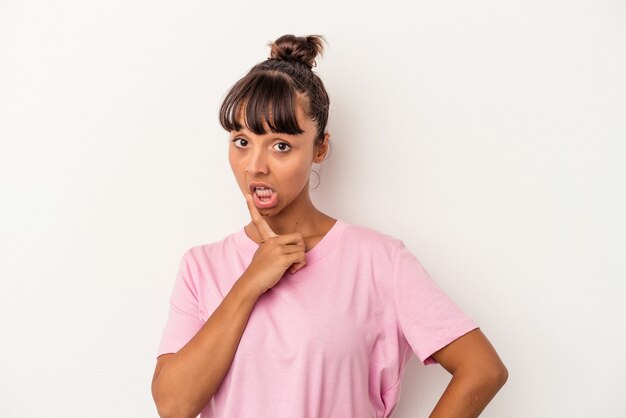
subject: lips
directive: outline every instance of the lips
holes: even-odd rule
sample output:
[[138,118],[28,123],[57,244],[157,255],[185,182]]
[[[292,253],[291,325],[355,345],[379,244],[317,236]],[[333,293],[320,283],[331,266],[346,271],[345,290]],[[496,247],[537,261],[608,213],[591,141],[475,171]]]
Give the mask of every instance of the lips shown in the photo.
[[[275,189],[268,185],[264,183],[255,182],[249,185],[249,189],[254,201],[255,206],[260,209],[269,209],[276,206],[278,202],[277,193]],[[256,191],[255,188],[263,188],[269,190],[260,191]]]

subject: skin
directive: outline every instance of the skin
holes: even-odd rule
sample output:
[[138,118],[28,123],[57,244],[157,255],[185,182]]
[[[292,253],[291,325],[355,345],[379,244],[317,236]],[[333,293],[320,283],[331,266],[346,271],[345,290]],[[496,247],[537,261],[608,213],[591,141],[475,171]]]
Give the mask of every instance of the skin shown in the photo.
[[[248,319],[259,296],[280,281],[287,270],[293,272],[306,267],[306,255],[332,227],[336,220],[316,209],[309,198],[308,177],[312,163],[320,163],[327,153],[330,136],[327,132],[321,145],[314,145],[316,126],[314,122],[307,120],[302,108],[298,108],[298,122],[304,133],[297,135],[274,134],[266,127],[267,135],[256,135],[245,128],[231,134],[229,149],[229,161],[238,184],[245,197],[251,220],[244,228],[247,235],[260,245],[249,266],[199,332],[177,353],[161,355],[157,360],[152,385],[153,396],[161,417],[195,417],[213,396],[227,372]],[[477,417],[508,379],[508,372],[495,350],[480,329],[476,329],[455,340],[432,355],[453,377],[431,414],[430,418],[466,418]],[[273,187],[278,193],[277,206],[260,210],[254,204],[248,188],[249,182],[263,182]]]
[[[318,163],[322,161],[328,149],[329,134],[325,133],[323,145],[314,147],[315,123],[305,118],[303,109],[299,106],[297,116],[299,124],[305,132],[299,135],[274,134],[256,135],[244,128],[240,131],[231,132],[231,141],[229,151],[229,161],[238,184],[245,196],[252,220],[245,228],[246,234],[259,244],[287,233],[297,232],[303,236],[307,252],[319,241],[332,226],[334,219],[316,209],[310,199],[308,188],[309,171],[313,162]],[[432,355],[435,360],[453,376],[430,416],[434,418],[444,417],[467,418],[478,416],[508,379],[508,371],[495,350],[482,331],[478,328],[458,338]],[[249,183],[256,181],[264,182],[274,187],[278,193],[278,203],[274,208],[256,209],[248,188]],[[306,261],[293,264],[290,271],[294,272],[306,265]],[[291,240],[284,244],[299,245],[298,240]],[[281,144],[286,142],[290,147]]]
[[[330,135],[325,133],[322,144],[314,146],[315,124],[305,119],[302,109],[298,109],[299,124],[306,131],[299,135],[282,135],[278,139],[276,134],[256,135],[244,129],[231,135],[229,158],[236,179],[246,199],[252,222],[246,226],[246,234],[260,244],[248,267],[196,335],[176,353],[164,354],[158,357],[152,382],[152,392],[160,417],[196,417],[217,391],[230,366],[250,315],[259,297],[279,281],[289,268],[293,273],[306,265],[305,248],[310,249],[327,233],[336,220],[320,212],[312,205],[308,192],[308,172],[313,162],[321,162],[326,154]],[[248,188],[250,181],[264,182],[272,186],[280,196],[275,207],[262,210],[263,216],[254,204]]]
[[[296,232],[303,236],[307,252],[314,247],[331,228],[337,220],[319,211],[312,203],[309,192],[309,176],[312,164],[322,162],[329,149],[330,133],[325,133],[321,144],[315,144],[315,137],[317,129],[316,123],[306,118],[303,107],[305,100],[300,98],[296,114],[298,124],[305,132],[297,135],[279,134],[270,132],[269,127],[265,124],[266,135],[256,135],[243,126],[241,130],[230,132],[230,139],[228,156],[231,168],[238,185],[244,196],[250,194],[249,187],[250,182],[262,182],[271,186],[277,192],[278,204],[271,208],[256,208],[272,231],[279,235]],[[243,227],[247,235],[258,244],[263,239],[252,222]],[[297,271],[303,265],[296,265],[293,272]]]
[[288,268],[298,265],[305,266],[305,248],[303,236],[297,232],[278,235],[269,226],[255,207],[249,193],[246,200],[254,229],[261,241],[250,263],[244,272],[235,282],[222,301],[198,332],[178,352],[164,354],[158,357],[152,384],[152,392],[159,415],[164,418],[195,418],[216,393],[230,367],[249,318],[260,296],[281,280]]

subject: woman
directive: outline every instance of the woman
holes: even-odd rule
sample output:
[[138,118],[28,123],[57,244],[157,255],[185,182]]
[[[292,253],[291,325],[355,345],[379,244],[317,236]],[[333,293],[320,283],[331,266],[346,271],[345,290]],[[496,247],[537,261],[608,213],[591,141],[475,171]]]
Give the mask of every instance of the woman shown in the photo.
[[226,417],[231,418],[296,417],[345,418],[390,417],[398,403],[402,373],[413,352],[425,364],[440,364],[453,375],[431,417],[477,417],[507,379],[507,370],[480,329],[436,285],[402,241],[368,228],[348,223],[325,214],[314,206],[309,196],[309,175],[312,164],[322,162],[328,153],[330,135],[326,130],[329,100],[321,79],[311,70],[323,48],[322,37],[284,35],[271,44],[271,57],[255,66],[229,90],[220,110],[220,123],[230,134],[229,161],[252,218],[247,226],[217,242],[191,248],[183,255],[172,293],[169,318],[160,345],[151,390],[161,417]]

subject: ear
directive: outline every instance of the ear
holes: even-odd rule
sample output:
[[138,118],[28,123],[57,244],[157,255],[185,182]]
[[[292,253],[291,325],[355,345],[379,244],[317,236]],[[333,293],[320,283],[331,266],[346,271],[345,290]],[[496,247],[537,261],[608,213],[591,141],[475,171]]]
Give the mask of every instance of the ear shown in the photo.
[[330,132],[325,132],[322,143],[316,146],[314,150],[314,157],[313,162],[318,164],[322,162],[326,156],[329,148]]

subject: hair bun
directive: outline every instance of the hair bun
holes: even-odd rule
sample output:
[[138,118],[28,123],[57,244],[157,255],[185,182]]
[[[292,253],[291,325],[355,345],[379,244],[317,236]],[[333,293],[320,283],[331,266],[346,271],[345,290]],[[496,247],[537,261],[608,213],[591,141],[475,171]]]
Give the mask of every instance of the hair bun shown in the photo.
[[279,59],[299,62],[304,64],[312,69],[316,64],[315,58],[323,53],[323,42],[326,39],[320,35],[311,35],[304,37],[299,37],[289,34],[281,36],[272,43],[267,45],[271,47],[270,59]]

